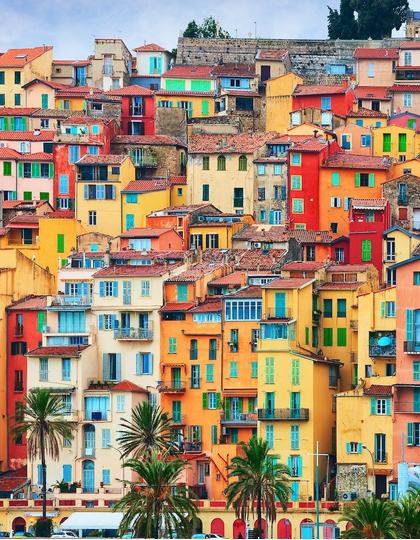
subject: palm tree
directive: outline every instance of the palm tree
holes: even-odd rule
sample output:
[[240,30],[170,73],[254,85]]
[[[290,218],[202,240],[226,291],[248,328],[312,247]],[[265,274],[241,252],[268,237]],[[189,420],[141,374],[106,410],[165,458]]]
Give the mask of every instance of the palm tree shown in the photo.
[[192,523],[197,514],[197,509],[192,499],[188,498],[187,489],[183,486],[175,486],[185,467],[185,462],[178,458],[168,460],[164,457],[153,451],[146,460],[131,459],[122,465],[131,469],[141,478],[140,482],[128,482],[132,489],[115,505],[115,510],[124,511],[124,516],[120,526],[121,535],[129,529],[134,529],[134,537],[153,538],[158,538],[160,533],[164,532],[171,538],[175,532],[177,538],[191,538]]
[[276,501],[280,502],[284,510],[290,493],[289,482],[289,470],[285,465],[276,463],[277,456],[269,454],[269,447],[267,442],[260,438],[252,437],[248,443],[241,443],[241,447],[245,457],[238,456],[233,458],[229,470],[228,479],[237,478],[224,490],[227,497],[227,507],[232,505],[235,510],[236,516],[244,520],[248,519],[249,514],[254,512],[254,504],[256,504],[258,531],[259,536],[262,531],[262,513],[264,512],[272,523],[276,517]]
[[27,437],[27,450],[29,458],[32,460],[39,458],[41,462],[42,472],[42,517],[46,519],[46,470],[47,472],[46,459],[47,455],[54,460],[58,460],[61,446],[64,439],[73,439],[73,431],[76,427],[76,423],[65,420],[63,416],[63,402],[60,396],[51,394],[49,390],[45,388],[36,388],[29,392],[22,407],[21,414],[13,430],[16,436],[23,436],[25,433]]
[[166,452],[171,446],[171,435],[170,430],[172,423],[167,413],[162,411],[160,407],[152,405],[146,401],[137,405],[132,411],[132,419],[122,419],[121,425],[122,429],[119,433],[118,438],[118,442],[122,452],[122,458],[131,454],[135,458],[142,458],[154,451]]
[[395,513],[395,527],[398,538],[420,538],[420,489],[416,488],[412,488],[405,496],[395,503],[394,511]]
[[342,536],[345,538],[365,538],[369,539],[380,538],[398,538],[395,528],[395,512],[393,503],[385,500],[374,498],[359,499],[355,505],[344,509],[343,515],[340,521],[346,521],[351,524],[351,528],[345,531]]

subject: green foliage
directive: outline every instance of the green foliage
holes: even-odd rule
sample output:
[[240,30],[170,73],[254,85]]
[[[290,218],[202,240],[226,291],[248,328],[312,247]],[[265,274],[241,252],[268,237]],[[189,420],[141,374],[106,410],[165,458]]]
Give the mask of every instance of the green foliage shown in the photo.
[[369,539],[380,538],[397,538],[394,523],[394,504],[388,501],[374,498],[368,499],[361,499],[357,501],[355,505],[344,509],[343,515],[340,521],[346,521],[351,523],[351,528],[342,533],[342,538],[365,538]]
[[51,536],[53,530],[53,526],[52,521],[50,518],[39,518],[36,523],[35,526],[35,536],[38,537],[43,538],[47,538]]
[[169,460],[153,451],[145,462],[133,458],[122,465],[128,467],[142,480],[138,482],[128,482],[131,489],[113,508],[117,511],[124,511],[124,516],[120,526],[120,535],[133,528],[135,537],[152,538],[157,538],[162,535],[171,537],[175,534],[177,538],[190,538],[192,533],[192,523],[197,514],[197,509],[192,499],[188,497],[186,487],[176,485],[185,467],[185,462],[178,458]]
[[328,20],[328,34],[330,39],[382,39],[385,37],[390,37],[393,29],[398,30],[405,21],[406,17],[406,13],[409,7],[408,0],[341,0],[339,10],[328,7],[329,11]]
[[420,489],[415,489],[413,488],[403,497],[395,503],[394,513],[395,515],[395,520],[394,524],[398,538],[420,538]]
[[211,16],[209,16],[203,20],[201,25],[198,24],[193,20],[189,22],[183,34],[183,37],[198,38],[229,38],[230,36],[228,32],[222,29],[217,21]]
[[227,506],[233,506],[237,517],[247,520],[250,514],[254,514],[254,505],[256,505],[258,525],[261,530],[261,519],[263,512],[272,523],[276,518],[276,501],[280,502],[284,510],[290,493],[289,480],[289,470],[285,465],[276,463],[277,456],[269,454],[268,443],[260,438],[252,437],[247,444],[241,442],[241,447],[244,457],[238,456],[233,458],[229,470],[228,478],[232,480],[225,490],[227,501]]
[[158,451],[165,452],[172,447],[170,430],[172,423],[167,413],[163,412],[159,407],[151,405],[148,401],[139,404],[132,410],[131,419],[123,419],[121,423],[121,429],[118,436],[118,442],[124,457],[131,455],[135,458],[141,458],[144,454],[148,455],[153,451]]

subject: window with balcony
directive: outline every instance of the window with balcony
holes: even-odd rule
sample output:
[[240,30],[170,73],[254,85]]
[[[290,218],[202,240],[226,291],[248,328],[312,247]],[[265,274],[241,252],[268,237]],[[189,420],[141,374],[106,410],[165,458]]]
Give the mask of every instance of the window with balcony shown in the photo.
[[109,396],[92,396],[88,397],[85,397],[85,420],[94,420],[99,421],[108,419],[108,414],[110,410],[110,400]]

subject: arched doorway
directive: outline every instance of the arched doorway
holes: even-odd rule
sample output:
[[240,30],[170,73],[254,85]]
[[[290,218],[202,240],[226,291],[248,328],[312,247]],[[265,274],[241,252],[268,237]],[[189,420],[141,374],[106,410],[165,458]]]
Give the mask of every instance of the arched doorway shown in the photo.
[[[265,519],[262,519],[262,533],[261,538],[267,538],[267,528]],[[255,520],[254,527],[254,529],[257,529],[258,525],[258,520]]]
[[83,491],[87,493],[93,493],[95,485],[94,472],[94,462],[91,460],[85,460],[83,463]]
[[216,518],[212,520],[211,525],[211,533],[217,534],[218,535],[224,537],[224,528],[225,530],[224,522],[221,518]]
[[24,518],[20,517],[16,517],[13,521],[12,524],[12,528],[14,532],[26,532],[26,522]]
[[234,539],[245,539],[246,537],[246,525],[243,519],[236,519],[233,523],[233,535],[232,535]]
[[306,518],[301,521],[300,528],[300,538],[303,539],[311,539],[314,537],[313,530],[313,526],[308,525],[313,523],[312,519]]
[[200,518],[196,517],[195,517],[192,523],[193,533],[194,534],[201,534],[203,529],[202,525],[202,521]]
[[291,539],[292,537],[292,530],[291,523],[288,519],[284,518],[278,522],[277,529],[277,538],[286,539]]
[[335,521],[331,519],[327,519],[325,522],[324,526],[323,537],[325,539],[330,539],[334,538],[334,530],[336,526],[336,522]]
[[84,442],[84,457],[93,457],[95,454],[95,426],[91,424],[87,424],[83,426]]

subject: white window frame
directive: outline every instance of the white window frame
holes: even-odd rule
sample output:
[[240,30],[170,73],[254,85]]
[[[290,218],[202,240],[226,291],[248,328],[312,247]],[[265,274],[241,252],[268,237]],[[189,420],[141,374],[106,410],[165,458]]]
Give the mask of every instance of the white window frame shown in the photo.
[[383,398],[378,398],[376,401],[375,412],[376,410],[376,415],[386,415],[386,405],[387,400]]

